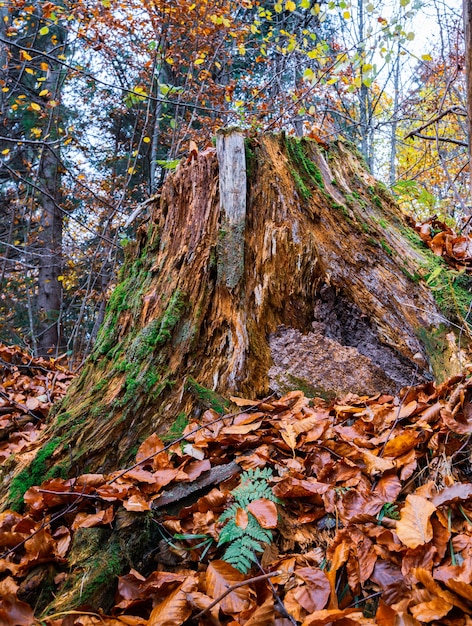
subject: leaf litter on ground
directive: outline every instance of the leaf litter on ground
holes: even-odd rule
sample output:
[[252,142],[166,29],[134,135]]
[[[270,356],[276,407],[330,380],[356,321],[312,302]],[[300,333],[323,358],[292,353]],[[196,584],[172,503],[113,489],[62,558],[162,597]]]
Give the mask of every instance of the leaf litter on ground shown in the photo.
[[[180,441],[167,445],[154,433],[138,449],[135,466],[108,474],[86,474],[70,479],[52,478],[26,491],[24,513],[7,510],[0,514],[0,619],[1,625],[94,626],[194,624],[303,626],[373,624],[443,624],[456,626],[472,624],[472,462],[469,442],[472,434],[472,378],[460,375],[438,386],[431,382],[403,390],[399,398],[378,394],[373,397],[350,395],[329,402],[294,391],[279,399],[261,401],[232,398],[237,413],[221,417],[211,410],[187,426]],[[56,571],[54,594],[59,597],[70,576],[67,560],[73,536],[79,529],[115,525],[123,510],[132,516],[153,515],[161,530],[172,559],[157,561],[153,572],[130,571],[114,580],[115,604],[109,616],[79,605],[69,615],[36,616],[23,583],[34,568],[52,568]],[[24,354],[1,348],[0,357],[4,361],[2,399],[12,411],[2,413],[4,428],[18,421],[18,430],[9,432],[3,443],[4,455],[34,444],[35,438],[17,416],[38,416],[31,424],[40,432],[51,401],[63,394],[71,375],[47,361],[24,363]],[[243,574],[223,560],[225,546],[219,546],[222,513],[235,504],[233,526],[244,532],[252,515],[271,541],[255,556],[253,568]],[[244,507],[234,494],[243,472],[247,476],[268,476],[261,495]],[[166,498],[176,489],[171,506]]]

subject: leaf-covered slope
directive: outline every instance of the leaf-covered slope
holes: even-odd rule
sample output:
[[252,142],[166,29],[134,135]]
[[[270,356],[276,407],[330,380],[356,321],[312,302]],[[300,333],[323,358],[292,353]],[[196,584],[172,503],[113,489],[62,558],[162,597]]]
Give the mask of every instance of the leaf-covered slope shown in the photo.
[[[405,390],[399,399],[381,393],[371,397],[350,395],[329,403],[294,391],[280,399],[261,402],[232,398],[241,408],[223,417],[210,410],[187,426],[181,439],[166,445],[154,434],[139,447],[134,465],[109,474],[86,474],[67,480],[54,478],[27,490],[25,514],[7,511],[0,518],[1,565],[0,586],[0,614],[6,622],[31,626],[34,616],[48,626],[132,626],[210,624],[225,626],[236,623],[317,626],[329,623],[371,625],[420,624],[467,626],[472,618],[471,568],[472,512],[471,466],[468,444],[472,431],[472,379],[460,376],[439,386],[429,383]],[[226,562],[226,546],[241,539],[243,548],[228,555],[242,573]],[[243,550],[252,548],[252,560],[245,564]],[[254,540],[266,544],[263,554],[254,547]],[[233,466],[223,477],[222,467]]]

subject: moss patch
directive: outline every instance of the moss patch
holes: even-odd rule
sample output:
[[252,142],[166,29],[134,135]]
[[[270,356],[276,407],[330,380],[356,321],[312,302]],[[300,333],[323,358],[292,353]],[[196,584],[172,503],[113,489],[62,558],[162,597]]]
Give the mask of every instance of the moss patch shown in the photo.
[[188,377],[186,387],[206,408],[210,408],[223,415],[230,407],[230,402],[220,395],[213,391],[199,384],[196,380],[191,377]]
[[102,609],[106,612],[110,609],[114,601],[113,587],[116,586],[116,579],[122,572],[125,565],[122,548],[117,536],[110,536],[110,531],[99,528],[92,528],[88,529],[80,529],[75,533],[69,559],[70,574],[64,585],[60,590],[55,601],[50,606],[50,611],[72,610],[87,603],[95,610]]
[[180,438],[189,422],[188,418],[185,412],[180,412],[177,416],[174,422],[166,432],[161,438],[165,443],[169,442],[174,441]]
[[449,376],[450,370],[449,364],[452,355],[450,343],[447,338],[448,330],[444,323],[435,328],[419,328],[417,332],[418,337],[424,346],[434,375],[438,382],[442,382]]
[[62,466],[54,466],[49,473],[47,472],[48,461],[62,441],[62,437],[56,437],[48,442],[37,452],[36,456],[30,465],[22,471],[12,480],[9,493],[9,500],[8,507],[16,511],[22,511],[24,507],[23,497],[26,491],[31,487],[35,485],[40,485],[44,480],[63,475],[65,478],[66,472]]
[[447,320],[461,324],[466,323],[470,334],[472,330],[472,323],[470,317],[470,310],[472,306],[472,277],[462,272],[450,268],[441,257],[436,256],[424,243],[416,232],[409,228],[401,228],[402,234],[421,255],[424,260],[418,264],[418,272],[430,289],[440,310]]
[[307,154],[307,144],[306,140],[285,136],[285,147],[290,163],[294,166],[290,170],[298,190],[302,198],[306,201],[312,196],[312,186],[324,190],[324,184],[322,174],[316,165]]

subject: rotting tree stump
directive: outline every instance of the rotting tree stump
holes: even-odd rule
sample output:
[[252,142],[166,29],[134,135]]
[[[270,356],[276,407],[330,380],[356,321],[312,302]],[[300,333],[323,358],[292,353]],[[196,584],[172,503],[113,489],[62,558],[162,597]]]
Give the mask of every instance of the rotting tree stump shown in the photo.
[[154,431],[162,434],[209,407],[222,412],[228,408],[231,394],[254,398],[298,388],[307,394],[331,397],[349,392],[361,394],[391,393],[432,376],[442,379],[458,371],[463,364],[455,333],[422,277],[428,276],[431,255],[408,225],[388,191],[365,170],[352,148],[338,141],[327,150],[313,141],[268,135],[246,140],[238,130],[219,133],[216,148],[207,149],[168,177],[160,193],[147,203],[149,214],[138,230],[136,242],[128,246],[124,263],[93,352],[50,424],[46,468],[51,475],[77,475],[84,471],[108,471],[128,464],[141,441]]

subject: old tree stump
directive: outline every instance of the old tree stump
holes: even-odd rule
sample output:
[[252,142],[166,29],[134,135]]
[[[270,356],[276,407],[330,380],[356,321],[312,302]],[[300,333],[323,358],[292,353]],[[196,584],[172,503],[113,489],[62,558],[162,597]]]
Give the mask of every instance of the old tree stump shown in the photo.
[[[361,394],[396,393],[403,387],[432,377],[441,380],[459,371],[464,364],[465,336],[459,345],[453,285],[432,293],[425,281],[438,261],[409,227],[389,192],[367,172],[351,147],[339,142],[326,149],[313,141],[268,135],[246,140],[239,130],[219,133],[215,148],[207,149],[168,177],[159,194],[147,202],[149,213],[138,231],[137,240],[126,248],[126,258],[93,351],[82,372],[51,419],[43,448],[38,453],[49,476],[111,471],[131,463],[139,445],[151,433],[178,435],[190,415],[193,419],[210,407],[220,413],[229,409],[231,395],[257,398],[297,388],[312,396],[333,397],[349,392]],[[117,534],[130,532],[126,520],[118,531],[90,529],[89,543],[78,540],[74,550],[79,585],[81,567],[101,546],[104,564],[117,561],[116,573],[121,571]],[[53,603],[54,611],[75,606],[72,585],[70,595]],[[95,606],[103,606],[102,583],[95,595]],[[17,505],[8,492],[3,495],[3,503]]]

